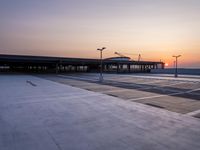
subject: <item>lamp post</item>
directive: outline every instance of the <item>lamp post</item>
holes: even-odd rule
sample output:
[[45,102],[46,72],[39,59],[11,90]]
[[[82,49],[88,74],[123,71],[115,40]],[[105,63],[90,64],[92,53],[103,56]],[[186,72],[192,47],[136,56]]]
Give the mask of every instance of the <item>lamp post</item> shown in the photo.
[[100,72],[99,81],[102,82],[103,80],[103,64],[102,53],[105,48],[106,50],[106,47],[102,47],[101,49],[99,48],[96,50],[100,51]]
[[177,55],[175,56],[175,55],[171,57],[175,57],[176,61],[175,59],[175,77],[178,77],[178,67],[177,69],[178,65],[178,58],[182,56],[181,55]]

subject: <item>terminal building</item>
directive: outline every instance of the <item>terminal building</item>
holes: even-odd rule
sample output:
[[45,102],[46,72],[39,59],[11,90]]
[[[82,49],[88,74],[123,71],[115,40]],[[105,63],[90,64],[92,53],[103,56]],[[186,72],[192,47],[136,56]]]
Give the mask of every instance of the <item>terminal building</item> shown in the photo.
[[[100,70],[101,64],[101,60],[99,59],[74,58],[60,57],[38,56],[18,55],[14,55],[0,54],[0,71],[3,72],[28,72],[43,73],[47,72],[51,73],[72,72],[97,72]],[[164,64],[163,62],[141,61],[134,61],[132,60],[128,57],[111,57],[113,58],[109,58],[103,59],[103,60],[102,64],[104,73],[105,72],[127,73],[136,72],[150,72],[152,68],[153,69],[164,69]]]

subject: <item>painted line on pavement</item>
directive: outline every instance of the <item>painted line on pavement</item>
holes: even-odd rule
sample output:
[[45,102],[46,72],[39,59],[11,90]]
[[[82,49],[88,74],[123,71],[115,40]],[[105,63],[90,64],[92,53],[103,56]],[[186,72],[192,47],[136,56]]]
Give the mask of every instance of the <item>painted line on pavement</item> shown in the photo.
[[121,92],[129,90],[132,90],[130,89],[118,89],[114,90],[108,90],[100,92],[100,93],[107,94],[109,92]]
[[200,109],[192,112],[190,112],[184,115],[190,116],[194,116],[200,113]]
[[153,96],[144,97],[132,99],[127,99],[130,101],[134,101],[148,99],[157,98],[170,96],[179,95],[187,93],[189,93],[200,90],[200,88],[196,89],[195,89],[184,92],[180,92],[169,94],[167,94],[163,95],[165,94]]
[[[151,86],[153,87],[141,87],[144,85],[137,85],[136,83],[127,84],[129,83],[119,83],[122,85],[131,85],[132,84],[133,86],[136,85],[139,87],[134,89],[142,90],[145,89],[143,90],[148,89],[157,89],[165,87],[169,87],[173,85],[176,85],[184,83],[182,82],[177,82],[179,83],[175,83],[161,86],[157,87]],[[98,82],[98,80],[91,79],[78,77],[69,76],[67,75],[68,76],[64,75],[56,75],[58,76],[68,78],[74,79],[78,79],[87,81],[91,81]],[[175,92],[179,93],[179,92],[172,90],[170,91]],[[173,94],[175,94],[174,92]]]

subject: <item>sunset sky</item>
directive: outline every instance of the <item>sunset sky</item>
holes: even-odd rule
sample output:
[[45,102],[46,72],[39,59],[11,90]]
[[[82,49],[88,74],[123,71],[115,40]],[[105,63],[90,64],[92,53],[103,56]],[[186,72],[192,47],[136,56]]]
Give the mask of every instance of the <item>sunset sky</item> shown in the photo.
[[117,56],[113,53],[116,51],[132,57],[136,60],[139,53],[142,55],[142,60],[162,61],[169,63],[169,67],[173,67],[173,60],[172,55],[176,55],[181,54],[180,63],[180,67],[196,67],[200,68],[200,0],[0,0],[0,54],[7,54],[40,55],[51,56],[74,57],[99,58],[99,53],[96,49],[104,46],[108,48],[104,52],[104,57]]

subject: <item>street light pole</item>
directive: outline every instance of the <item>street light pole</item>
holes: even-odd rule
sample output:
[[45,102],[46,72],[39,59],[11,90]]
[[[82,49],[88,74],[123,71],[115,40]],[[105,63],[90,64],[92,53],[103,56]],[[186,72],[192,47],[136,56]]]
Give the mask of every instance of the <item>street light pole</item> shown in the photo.
[[106,49],[106,47],[102,47],[100,50],[99,48],[96,50],[100,51],[100,72],[99,81],[102,82],[103,80],[103,63],[102,54],[104,49]]
[[178,77],[178,58],[182,56],[180,55],[176,55],[178,56],[171,56],[176,58],[175,63],[175,77]]

